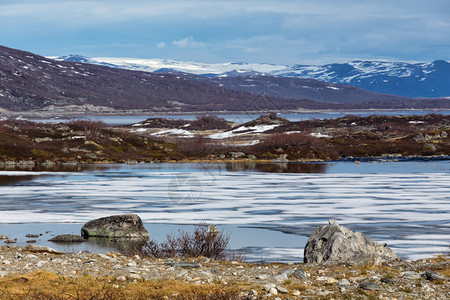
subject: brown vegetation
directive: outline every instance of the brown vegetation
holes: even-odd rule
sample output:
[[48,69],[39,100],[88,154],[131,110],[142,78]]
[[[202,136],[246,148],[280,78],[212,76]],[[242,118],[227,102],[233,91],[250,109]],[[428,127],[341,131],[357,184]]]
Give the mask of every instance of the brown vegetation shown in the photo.
[[159,243],[154,240],[150,240],[146,241],[141,249],[136,249],[134,254],[138,254],[143,257],[160,258],[192,258],[205,257],[215,259],[224,259],[226,255],[225,251],[228,249],[230,235],[219,232],[210,232],[207,225],[203,224],[195,227],[193,233],[186,232],[182,229],[178,230],[177,236],[173,233],[167,235],[166,241]]
[[230,129],[231,125],[224,118],[220,118],[214,115],[208,115],[202,114],[204,115],[197,116],[195,120],[191,122],[190,126],[189,124],[189,129],[196,130],[201,130],[222,129]]
[[239,291],[237,287],[230,286],[203,284],[198,286],[179,280],[167,280],[141,281],[119,286],[112,283],[113,278],[98,278],[90,276],[83,276],[72,278],[58,275],[48,272],[39,271],[24,275],[0,279],[0,297],[3,299],[15,300],[28,299],[51,300],[57,299],[98,300],[170,299],[189,299],[206,300],[221,299],[225,300],[232,299],[239,299]]

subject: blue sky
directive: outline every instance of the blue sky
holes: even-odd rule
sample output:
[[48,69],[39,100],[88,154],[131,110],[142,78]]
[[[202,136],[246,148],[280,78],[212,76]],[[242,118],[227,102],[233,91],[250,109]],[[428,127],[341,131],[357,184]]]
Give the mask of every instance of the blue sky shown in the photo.
[[202,0],[154,1],[132,0],[79,0],[75,1],[53,0],[0,0],[0,44],[49,56],[76,54],[92,57],[103,56],[173,59],[206,62],[260,62],[282,64],[316,64],[347,61],[355,59],[373,59],[409,61],[431,61],[437,59],[450,60],[450,0],[300,0],[292,1],[288,0],[268,1],[264,0],[212,1]]

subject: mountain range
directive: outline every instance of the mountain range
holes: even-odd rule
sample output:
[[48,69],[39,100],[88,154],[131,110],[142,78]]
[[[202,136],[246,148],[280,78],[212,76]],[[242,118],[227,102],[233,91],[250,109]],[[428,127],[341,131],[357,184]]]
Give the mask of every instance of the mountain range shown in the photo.
[[184,69],[190,69],[189,73],[171,68],[160,68],[158,64],[154,72],[139,65],[125,67],[112,61],[99,63],[87,58],[75,56],[53,59],[32,53],[6,47],[0,45],[0,110],[19,111],[72,111],[143,110],[155,112],[178,112],[271,111],[309,109],[437,109],[450,109],[450,100],[445,98],[435,99],[415,98],[377,93],[353,86],[325,82],[313,79],[277,76],[256,71],[243,71],[242,64],[229,64],[225,73],[215,74],[211,68],[204,74],[200,64],[185,64]]
[[212,78],[217,77],[231,77],[257,75],[266,75],[282,77],[316,79],[324,82],[347,85],[361,88],[378,93],[391,94],[409,97],[433,98],[450,96],[450,63],[443,60],[438,60],[428,63],[417,63],[355,60],[350,62],[320,65],[286,65],[246,63],[222,63],[210,64],[194,62],[187,62],[172,60],[99,57],[91,58],[75,55],[56,57],[57,60],[80,62],[103,65],[111,67],[151,72],[158,72],[173,71],[199,75]]

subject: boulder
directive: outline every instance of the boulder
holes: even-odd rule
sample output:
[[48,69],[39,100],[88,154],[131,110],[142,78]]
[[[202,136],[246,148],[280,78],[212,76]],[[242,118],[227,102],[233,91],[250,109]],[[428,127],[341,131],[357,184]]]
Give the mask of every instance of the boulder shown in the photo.
[[49,241],[53,242],[68,243],[76,243],[85,242],[86,240],[81,236],[69,234],[61,234],[63,235],[58,235],[50,239]]
[[88,222],[83,226],[81,230],[81,234],[84,238],[93,237],[123,238],[148,238],[149,234],[143,225],[142,221],[138,215],[132,214],[127,214],[123,215],[117,215],[101,218]]
[[359,232],[353,232],[349,229],[340,225],[334,220],[329,220],[329,224],[317,227],[306,244],[304,251],[304,263],[317,263],[334,264],[345,263],[353,265],[373,264],[377,264],[398,259],[393,250],[387,247],[386,244],[379,244],[363,234]]

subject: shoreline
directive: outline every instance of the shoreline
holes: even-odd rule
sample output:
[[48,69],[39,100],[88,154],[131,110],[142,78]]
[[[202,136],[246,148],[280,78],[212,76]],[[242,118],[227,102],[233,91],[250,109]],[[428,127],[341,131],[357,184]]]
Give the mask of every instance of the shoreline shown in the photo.
[[151,259],[137,256],[129,257],[111,251],[107,255],[83,252],[73,253],[60,253],[39,246],[13,247],[2,246],[0,250],[0,293],[10,295],[10,299],[50,299],[49,295],[60,298],[62,291],[66,296],[106,295],[97,299],[145,299],[149,298],[164,299],[289,299],[355,298],[360,299],[448,299],[450,287],[449,279],[450,269],[450,260],[448,256],[436,257],[409,262],[397,261],[381,265],[358,266],[343,264],[331,266],[320,264],[288,263],[246,263],[239,261],[223,261],[204,258],[180,260],[176,259]]
[[[88,111],[84,110],[76,111],[25,111],[10,111],[0,110],[0,116],[12,116],[33,117],[37,119],[40,117],[43,119],[55,117],[81,117],[122,116],[144,116],[151,115],[156,117],[170,115],[176,116],[189,115],[200,115],[204,114],[213,115],[221,115],[225,114],[240,115],[258,115],[266,113],[266,111],[197,111],[179,112],[169,111],[165,112],[161,111],[149,111],[138,109],[136,110],[124,110],[102,111]],[[369,112],[412,112],[418,112],[422,111],[431,112],[437,112],[450,111],[450,109],[435,108],[427,109],[420,109],[408,108],[406,109],[314,109],[310,110],[306,109],[298,110],[282,110],[277,112],[281,114],[303,114],[320,113]]]

